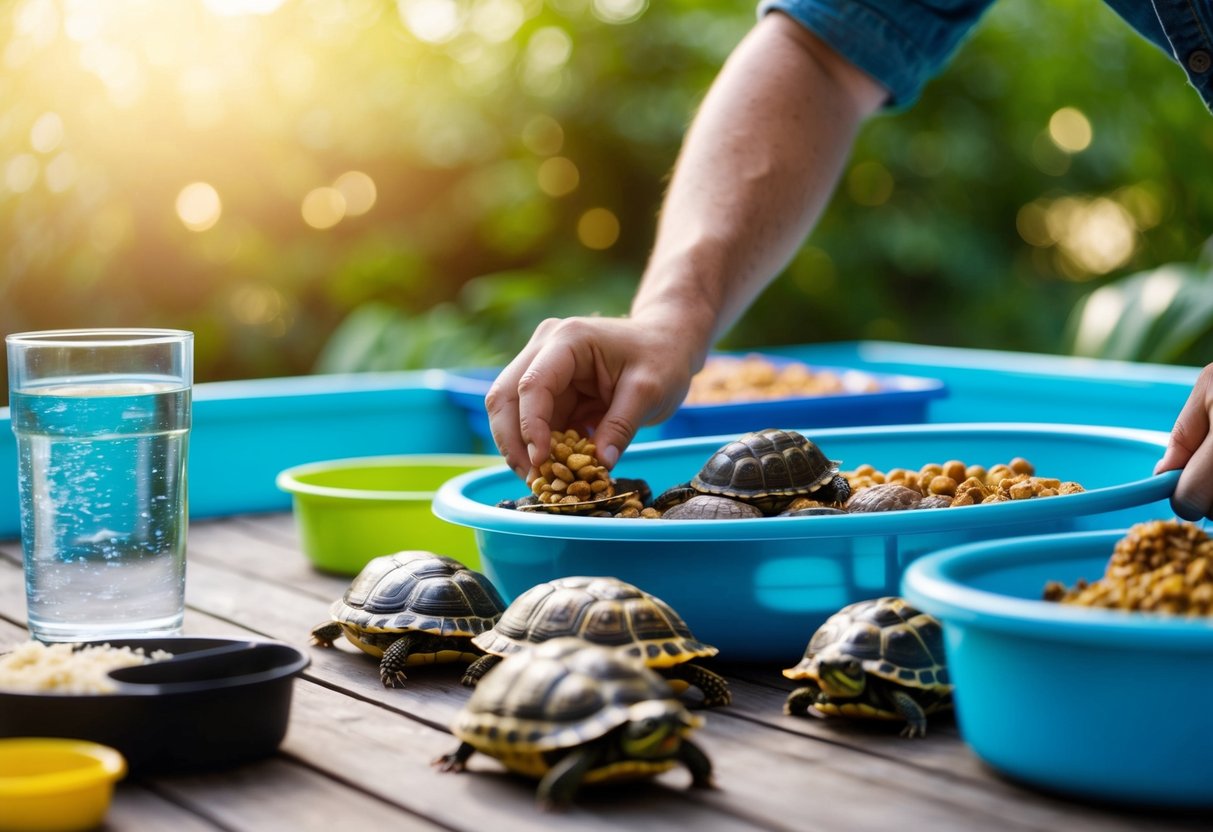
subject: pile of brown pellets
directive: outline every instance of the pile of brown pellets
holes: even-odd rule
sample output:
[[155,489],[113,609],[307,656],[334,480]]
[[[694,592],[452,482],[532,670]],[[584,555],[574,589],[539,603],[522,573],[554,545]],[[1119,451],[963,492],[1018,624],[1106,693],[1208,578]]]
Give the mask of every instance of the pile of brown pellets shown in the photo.
[[1044,600],[1095,607],[1159,612],[1187,616],[1213,615],[1213,540],[1200,528],[1190,523],[1175,520],[1138,523],[1117,543],[1102,578],[1092,583],[1080,580],[1071,589],[1056,581],[1049,582],[1044,589]]
[[1022,457],[1016,457],[1008,463],[992,465],[989,469],[979,465],[969,465],[959,460],[926,464],[916,471],[903,468],[894,468],[885,473],[866,464],[844,473],[851,485],[853,494],[857,495],[866,489],[879,485],[893,484],[918,492],[928,503],[922,507],[954,507],[1080,493],[1085,489],[1077,482],[1037,476],[1033,464]]
[[552,431],[550,457],[538,469],[532,468],[527,480],[533,495],[542,503],[548,504],[565,503],[580,503],[614,496],[614,490],[608,470],[596,459],[596,447],[591,439],[580,436],[577,431],[571,429],[564,431]]

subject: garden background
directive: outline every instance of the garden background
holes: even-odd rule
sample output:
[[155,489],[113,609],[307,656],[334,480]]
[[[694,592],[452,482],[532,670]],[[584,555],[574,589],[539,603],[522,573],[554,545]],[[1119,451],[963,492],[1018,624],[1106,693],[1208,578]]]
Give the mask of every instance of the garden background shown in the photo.
[[[545,316],[624,313],[651,244],[660,197],[688,121],[723,60],[755,20],[754,0],[22,0],[0,4],[0,334],[36,329],[119,325],[176,327],[196,332],[197,381],[351,371],[494,365],[508,360]],[[868,123],[827,213],[794,261],[719,345],[723,348],[860,339],[1110,357],[1198,365],[1213,361],[1213,287],[1204,253],[1213,223],[1213,189],[1203,186],[1213,146],[1213,121],[1177,66],[1096,0],[1000,0],[914,107]]]

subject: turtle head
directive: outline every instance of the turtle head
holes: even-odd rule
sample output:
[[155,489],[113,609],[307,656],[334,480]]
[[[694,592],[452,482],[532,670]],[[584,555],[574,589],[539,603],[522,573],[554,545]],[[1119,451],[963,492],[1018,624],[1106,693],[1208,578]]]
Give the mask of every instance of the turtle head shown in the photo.
[[855,698],[862,694],[866,685],[866,673],[861,660],[844,652],[833,645],[819,653],[816,658],[816,673],[818,682],[823,693],[834,698]]
[[632,706],[629,722],[623,726],[620,737],[620,746],[626,757],[632,759],[661,759],[671,757],[677,753],[683,737],[700,722],[677,703],[672,701],[648,700]]

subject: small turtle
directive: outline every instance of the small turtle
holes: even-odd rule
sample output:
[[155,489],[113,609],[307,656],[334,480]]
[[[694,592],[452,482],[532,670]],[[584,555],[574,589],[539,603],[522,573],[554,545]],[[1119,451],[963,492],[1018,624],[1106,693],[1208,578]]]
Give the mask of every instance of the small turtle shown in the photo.
[[702,707],[725,705],[732,700],[726,679],[692,662],[695,658],[715,656],[717,648],[698,641],[680,616],[664,601],[615,577],[573,577],[557,579],[536,585],[517,597],[494,626],[473,638],[473,644],[488,654],[470,664],[462,680],[465,685],[474,686],[501,658],[533,644],[564,636],[577,636],[589,642],[621,650],[662,673],[678,693],[693,685],[703,693]]
[[687,737],[702,722],[670,695],[669,686],[652,670],[622,652],[571,638],[558,638],[509,656],[481,682],[450,727],[460,743],[456,750],[433,761],[443,771],[464,771],[469,758],[477,751],[496,758],[511,771],[539,779],[536,798],[542,808],[557,808],[570,804],[582,784],[643,778],[664,772],[681,763],[691,772],[693,787],[711,787],[712,765],[707,755]]
[[828,459],[813,441],[795,431],[769,429],[746,434],[718,449],[691,481],[666,490],[654,500],[654,505],[663,511],[697,493],[726,497],[751,504],[768,516],[780,514],[795,498],[809,496],[823,503],[843,503],[850,495],[850,485],[845,476],[839,474],[839,461]]
[[331,605],[331,620],[312,629],[313,643],[328,648],[342,635],[367,654],[380,658],[380,678],[386,687],[400,687],[405,679],[404,666],[480,659],[482,653],[471,644],[471,638],[491,628],[505,610],[505,603],[489,579],[451,558],[423,551],[406,551],[372,559],[356,577],[342,598]]
[[762,512],[754,506],[738,500],[714,495],[697,494],[686,501],[673,506],[662,514],[662,519],[671,520],[688,520],[747,519],[764,517]]
[[831,616],[813,635],[800,663],[782,674],[791,679],[809,679],[809,685],[792,691],[785,703],[785,714],[805,714],[810,707],[822,714],[904,721],[903,737],[925,736],[928,715],[951,707],[953,691],[945,661],[940,622],[897,597],[884,597],[850,604]]

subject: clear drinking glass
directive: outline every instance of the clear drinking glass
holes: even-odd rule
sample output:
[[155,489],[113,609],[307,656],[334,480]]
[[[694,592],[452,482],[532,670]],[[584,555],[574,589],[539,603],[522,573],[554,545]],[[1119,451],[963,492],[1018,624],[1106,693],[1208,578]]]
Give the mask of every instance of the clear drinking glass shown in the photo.
[[188,520],[187,466],[193,368],[193,333],[163,329],[84,329],[20,333],[6,336],[12,426],[17,439],[21,524],[29,626],[32,637],[46,642],[179,634],[184,614],[185,545]]

